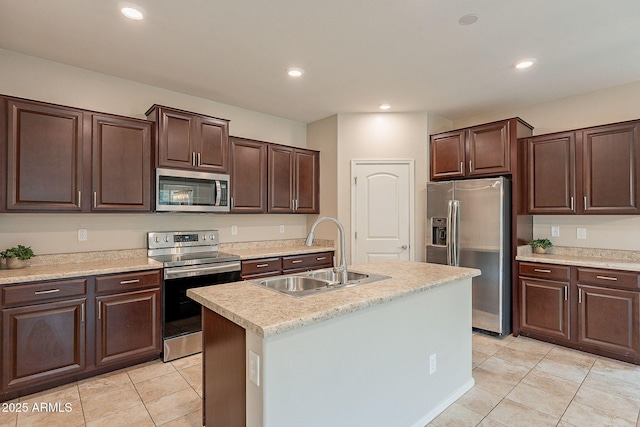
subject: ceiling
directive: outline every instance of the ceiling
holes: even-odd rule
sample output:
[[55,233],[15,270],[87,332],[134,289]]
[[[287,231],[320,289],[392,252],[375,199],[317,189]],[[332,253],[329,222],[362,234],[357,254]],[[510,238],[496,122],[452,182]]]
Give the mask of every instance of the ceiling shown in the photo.
[[[118,0],[0,0],[0,48],[34,56],[302,122],[311,122],[336,113],[376,112],[380,103],[391,103],[393,112],[429,111],[451,120],[528,105],[640,80],[640,0],[217,0],[132,0],[147,12],[144,21],[132,21],[121,16]],[[538,58],[533,68],[526,70],[514,70],[513,63],[524,57]],[[457,22],[464,14],[478,14],[478,22],[463,27]],[[303,77],[294,80],[284,72],[289,66],[305,69]]]

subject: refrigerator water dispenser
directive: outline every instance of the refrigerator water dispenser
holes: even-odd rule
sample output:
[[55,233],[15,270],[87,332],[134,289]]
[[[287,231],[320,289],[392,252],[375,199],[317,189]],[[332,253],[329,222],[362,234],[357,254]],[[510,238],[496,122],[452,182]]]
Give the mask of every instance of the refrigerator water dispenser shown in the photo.
[[431,219],[432,235],[432,239],[431,244],[437,246],[447,246],[447,218],[437,218],[435,217]]

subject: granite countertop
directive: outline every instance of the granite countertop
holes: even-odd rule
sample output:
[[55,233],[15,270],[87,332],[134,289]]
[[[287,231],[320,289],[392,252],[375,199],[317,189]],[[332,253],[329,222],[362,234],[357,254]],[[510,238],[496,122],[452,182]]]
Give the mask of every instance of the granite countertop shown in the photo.
[[10,269],[0,269],[0,285],[48,280],[60,279],[74,277],[106,274],[155,269],[161,269],[163,264],[145,257],[124,258],[116,259],[103,259],[91,261],[75,262],[56,264],[32,265],[22,269],[8,270]]
[[523,246],[518,248],[518,253],[515,260],[522,261],[583,267],[614,269],[618,270],[640,272],[640,252],[636,251],[630,251],[599,249],[559,247],[552,247],[551,253],[543,254],[538,254],[532,253],[529,246]]
[[387,302],[409,295],[460,280],[480,275],[480,270],[417,262],[401,261],[385,261],[379,263],[355,265],[348,267],[353,271],[391,276],[390,279],[331,291],[298,299],[243,281],[188,290],[187,295],[206,307],[261,337],[269,337]]

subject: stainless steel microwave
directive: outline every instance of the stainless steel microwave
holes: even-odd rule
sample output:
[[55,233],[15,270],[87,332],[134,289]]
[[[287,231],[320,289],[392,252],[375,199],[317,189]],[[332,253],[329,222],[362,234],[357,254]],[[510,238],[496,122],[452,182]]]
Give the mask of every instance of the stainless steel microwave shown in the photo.
[[184,170],[156,168],[156,182],[155,203],[157,212],[230,212],[229,197],[229,175]]

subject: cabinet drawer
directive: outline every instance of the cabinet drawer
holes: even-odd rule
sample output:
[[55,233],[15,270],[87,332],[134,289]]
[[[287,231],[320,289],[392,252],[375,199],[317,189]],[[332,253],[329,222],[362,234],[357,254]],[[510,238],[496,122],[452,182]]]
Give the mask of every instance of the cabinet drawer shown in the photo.
[[83,278],[76,279],[33,283],[27,284],[7,285],[2,288],[2,302],[3,306],[36,302],[57,298],[83,295],[86,294],[87,283],[87,279]]
[[244,261],[242,261],[242,269],[241,274],[243,278],[249,276],[269,274],[273,275],[273,273],[280,274],[281,268],[281,257],[275,257],[273,258],[267,258]]
[[570,267],[557,265],[533,263],[520,262],[519,267],[519,275],[547,279],[566,280],[570,280]]
[[283,271],[294,269],[300,269],[308,267],[319,268],[332,265],[333,252],[321,252],[323,253],[318,253],[295,256],[291,256],[283,257],[282,264]]
[[612,270],[607,270],[584,268],[577,268],[578,275],[577,276],[578,283],[582,284],[585,283],[599,285],[619,287],[636,290],[640,288],[640,274],[632,272],[624,272]]
[[96,277],[95,281],[96,289],[96,293],[100,293],[112,291],[123,291],[148,287],[153,286],[160,286],[160,270],[150,270],[150,271],[116,274],[101,276]]

